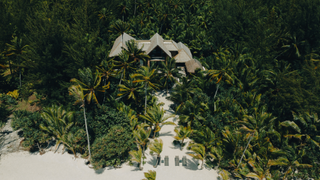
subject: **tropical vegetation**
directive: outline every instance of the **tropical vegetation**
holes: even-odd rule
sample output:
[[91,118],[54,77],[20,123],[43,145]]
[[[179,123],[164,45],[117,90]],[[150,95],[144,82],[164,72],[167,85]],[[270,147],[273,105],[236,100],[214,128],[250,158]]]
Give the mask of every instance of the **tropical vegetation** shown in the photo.
[[[79,153],[97,168],[108,166],[118,166],[127,160],[139,162],[149,144],[147,136],[155,137],[163,125],[168,124],[163,110],[154,94],[155,90],[162,90],[168,93],[168,99],[174,102],[171,108],[179,118],[176,138],[183,145],[184,139],[190,138],[190,155],[200,160],[203,165],[209,168],[218,167],[224,178],[291,179],[295,177],[303,179],[311,178],[320,180],[320,134],[319,130],[320,96],[320,1],[316,0],[297,1],[293,0],[272,1],[252,0],[166,0],[162,1],[130,0],[115,1],[107,0],[72,0],[42,1],[7,0],[0,2],[0,58],[0,126],[6,123],[9,115],[13,114],[12,125],[16,130],[21,129],[23,140],[21,145],[28,150],[44,152],[50,144],[62,142],[70,153]],[[108,58],[115,39],[125,33],[137,39],[148,39],[157,32],[165,39],[170,39],[186,44],[195,58],[201,62],[206,70],[198,70],[181,78],[174,66],[174,58],[158,66],[147,67],[148,56],[132,41],[126,42],[126,46],[118,57]],[[14,105],[36,93],[37,112],[30,112],[18,109]],[[57,112],[74,112],[72,121],[54,113],[49,116],[50,109]],[[139,154],[130,156],[131,151]]]

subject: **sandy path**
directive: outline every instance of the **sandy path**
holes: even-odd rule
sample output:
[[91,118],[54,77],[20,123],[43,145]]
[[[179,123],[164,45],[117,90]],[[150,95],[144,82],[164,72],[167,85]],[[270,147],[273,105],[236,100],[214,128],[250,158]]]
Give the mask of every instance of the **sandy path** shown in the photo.
[[[216,180],[218,175],[216,171],[212,169],[208,169],[198,170],[198,162],[185,154],[187,151],[185,147],[183,151],[180,151],[179,146],[172,145],[174,133],[174,126],[168,126],[163,127],[160,132],[160,137],[163,141],[164,145],[162,155],[161,153],[162,160],[165,156],[169,156],[169,166],[164,166],[163,162],[157,168],[153,168],[156,159],[150,155],[148,149],[146,152],[147,159],[142,172],[135,167],[124,164],[120,169],[106,168],[96,171],[95,171],[84,164],[84,160],[80,158],[74,159],[72,155],[65,153],[66,154],[48,152],[43,155],[33,154],[23,151],[8,154],[1,157],[0,162],[0,179],[3,180],[32,180],[71,180],[75,179],[80,180],[103,180],[109,179],[112,180],[140,180],[144,178],[144,172],[151,170],[155,170],[157,173],[157,180],[177,180],[181,179],[186,180]],[[187,160],[188,166],[182,166],[181,162],[179,166],[175,166],[174,161],[174,156],[179,156],[181,161],[182,156],[187,156]],[[164,95],[158,95],[159,100],[165,103],[164,109],[168,111],[171,102],[165,99]],[[171,118],[170,121],[177,123],[175,118]]]

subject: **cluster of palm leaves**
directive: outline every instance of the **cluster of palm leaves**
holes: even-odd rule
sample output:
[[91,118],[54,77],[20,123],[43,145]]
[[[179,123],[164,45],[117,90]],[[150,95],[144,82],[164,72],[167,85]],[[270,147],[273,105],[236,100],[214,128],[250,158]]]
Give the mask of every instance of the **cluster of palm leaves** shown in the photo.
[[[211,58],[212,64],[206,64],[207,70],[197,70],[195,74],[182,78],[173,90],[168,98],[174,102],[173,109],[179,116],[179,127],[175,130],[177,134],[176,138],[182,145],[184,139],[188,138],[192,140],[187,147],[192,151],[189,155],[206,163],[208,167],[219,167],[222,177],[232,178],[285,179],[289,179],[295,177],[306,178],[310,177],[319,178],[319,156],[315,154],[319,151],[320,135],[319,131],[320,122],[316,111],[310,111],[314,107],[295,102],[301,106],[293,106],[283,108],[287,102],[276,97],[279,96],[291,102],[283,92],[288,89],[279,84],[280,79],[296,76],[296,71],[286,65],[277,72],[261,67],[251,54],[241,54],[236,51],[218,49]],[[293,101],[297,101],[297,97],[291,96]],[[296,88],[307,92],[300,87]],[[260,66],[261,70],[257,71]]]

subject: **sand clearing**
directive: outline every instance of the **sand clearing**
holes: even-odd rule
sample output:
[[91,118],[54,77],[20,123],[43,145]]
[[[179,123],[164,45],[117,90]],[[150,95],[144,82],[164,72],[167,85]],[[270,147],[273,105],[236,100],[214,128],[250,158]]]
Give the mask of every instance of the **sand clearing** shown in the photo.
[[[216,180],[218,176],[217,170],[206,168],[201,170],[199,169],[197,160],[193,160],[190,156],[186,155],[187,151],[185,147],[181,152],[179,146],[172,145],[174,133],[174,126],[167,125],[162,128],[160,132],[160,137],[163,141],[163,151],[161,155],[162,161],[165,156],[169,156],[169,166],[164,166],[163,162],[156,168],[153,167],[156,161],[155,157],[151,156],[148,149],[146,152],[147,159],[142,171],[141,171],[136,167],[130,166],[127,164],[123,164],[121,168],[116,169],[107,167],[96,171],[90,168],[84,164],[84,159],[79,158],[74,159],[73,155],[66,153],[60,153],[48,152],[43,155],[36,153],[32,154],[25,151],[21,151],[1,156],[0,163],[0,180],[22,180],[26,179],[39,180],[92,180],[132,180],[140,180],[144,178],[144,172],[151,170],[155,170],[157,173],[157,180]],[[172,102],[165,99],[165,94],[158,94],[157,96],[161,102],[166,103],[163,107],[167,112],[167,114],[172,114],[169,110],[169,106]],[[179,166],[175,166],[174,156],[179,156],[180,161],[183,156],[187,156],[187,166],[182,166],[181,162]],[[172,118],[168,120],[177,123],[177,118]]]

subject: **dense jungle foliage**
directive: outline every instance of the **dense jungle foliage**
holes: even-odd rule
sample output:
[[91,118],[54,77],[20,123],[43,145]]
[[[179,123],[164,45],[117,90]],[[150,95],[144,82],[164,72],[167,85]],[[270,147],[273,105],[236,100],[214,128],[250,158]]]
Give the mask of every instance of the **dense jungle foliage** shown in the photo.
[[[13,96],[11,92],[19,92],[18,101],[26,99],[33,94],[37,96],[39,112],[33,113],[21,111],[14,112],[13,125],[15,129],[22,129],[24,140],[22,145],[30,149],[45,149],[54,138],[57,145],[62,143],[75,154],[79,153],[92,160],[95,168],[111,165],[117,166],[129,157],[129,151],[137,153],[137,163],[146,147],[148,136],[154,137],[146,127],[153,127],[155,132],[156,124],[165,119],[151,119],[146,122],[145,112],[161,115],[162,111],[153,92],[157,90],[170,90],[168,98],[175,103],[172,108],[180,118],[176,139],[183,145],[183,139],[190,138],[194,142],[188,147],[199,154],[198,158],[211,167],[219,167],[224,177],[280,179],[290,179],[294,177],[320,179],[320,120],[317,114],[320,113],[320,72],[319,68],[320,34],[320,0],[298,0],[269,1],[255,0],[166,0],[162,1],[130,0],[115,1],[107,0],[57,0],[53,1],[33,0],[0,0],[0,106],[0,125],[4,123],[14,105],[6,103]],[[180,77],[172,63],[163,64],[159,67],[140,67],[137,58],[145,61],[149,58],[132,42],[128,42],[128,50],[124,50],[118,58],[107,58],[114,41],[123,31],[138,39],[149,39],[158,32],[163,38],[185,43],[190,49],[195,58],[201,62],[206,70],[197,70],[195,74],[189,74],[185,77]],[[107,155],[116,149],[105,147],[109,150],[97,152],[105,142],[113,142],[118,146],[122,146],[121,154]],[[124,132],[118,141],[112,132]],[[137,146],[132,146],[132,137],[136,140]],[[128,143],[119,142],[130,138]],[[91,157],[90,142],[93,146]],[[172,87],[174,81],[177,85]],[[175,78],[180,78],[178,83]]]

